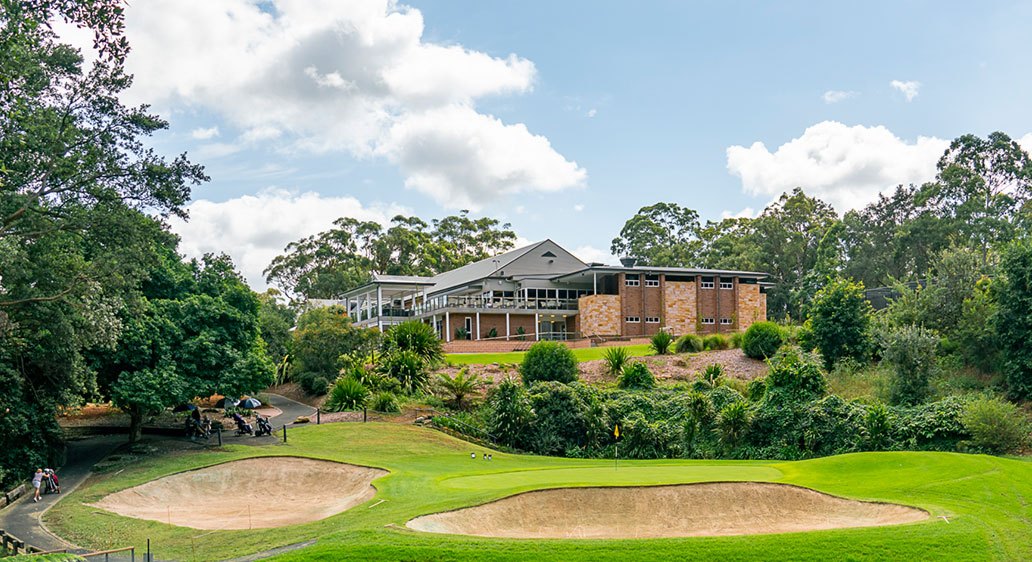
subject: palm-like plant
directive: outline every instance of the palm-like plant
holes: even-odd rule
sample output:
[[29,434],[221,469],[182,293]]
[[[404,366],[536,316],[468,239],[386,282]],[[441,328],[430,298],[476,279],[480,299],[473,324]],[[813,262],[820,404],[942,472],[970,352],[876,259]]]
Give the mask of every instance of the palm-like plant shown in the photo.
[[391,354],[402,351],[411,351],[420,357],[427,365],[432,366],[440,364],[444,357],[442,344],[435,331],[430,325],[417,321],[408,321],[393,327],[385,334],[382,347],[385,354]]
[[343,376],[336,380],[330,390],[329,395],[324,406],[328,411],[341,411],[358,409],[364,406],[369,396],[369,392],[361,382],[350,376]]
[[650,346],[658,356],[667,354],[674,340],[670,333],[664,330],[659,330],[651,339]]
[[619,376],[629,359],[629,354],[626,348],[622,347],[611,347],[606,350],[603,357],[608,373],[614,376]]
[[721,437],[725,444],[733,447],[737,445],[747,431],[751,420],[751,414],[745,402],[732,402],[723,408],[718,415],[718,427],[720,431]]
[[454,398],[455,407],[461,410],[464,406],[463,402],[466,397],[475,393],[482,387],[483,382],[477,373],[470,374],[467,368],[463,368],[454,376],[450,376],[445,373],[438,374],[438,383],[441,388]]
[[429,379],[429,374],[426,363],[422,357],[412,350],[405,350],[401,351],[395,351],[385,356],[380,366],[381,371],[386,375],[395,378],[404,390],[410,393],[415,393],[426,389]]

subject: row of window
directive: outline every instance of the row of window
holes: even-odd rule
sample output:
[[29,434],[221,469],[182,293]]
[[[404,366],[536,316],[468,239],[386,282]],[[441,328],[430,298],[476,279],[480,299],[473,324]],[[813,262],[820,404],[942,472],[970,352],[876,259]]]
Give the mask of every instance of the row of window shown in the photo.
[[[640,274],[625,274],[625,286],[632,287],[639,287],[641,284]],[[658,287],[660,284],[659,275],[646,274],[644,282],[646,287]],[[711,289],[715,288],[715,282],[713,277],[703,277],[700,283],[702,289]],[[721,289],[733,289],[733,281],[722,277],[719,284]]]
[[[626,323],[641,323],[641,317],[637,316],[628,316],[624,318]],[[660,323],[660,317],[645,317],[645,323],[656,324]]]
[[[715,318],[702,318],[701,323],[704,325],[711,325],[715,324]],[[730,318],[720,318],[720,325],[732,325],[732,319]]]

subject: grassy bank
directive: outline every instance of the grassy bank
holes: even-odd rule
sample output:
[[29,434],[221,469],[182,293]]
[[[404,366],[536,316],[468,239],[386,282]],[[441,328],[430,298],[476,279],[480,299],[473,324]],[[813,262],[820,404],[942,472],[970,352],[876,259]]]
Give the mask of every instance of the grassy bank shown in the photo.
[[[454,559],[501,560],[533,559],[610,560],[671,558],[740,559],[1032,559],[1032,512],[1025,500],[1032,496],[1032,464],[1023,460],[945,453],[863,453],[796,462],[724,461],[622,461],[616,470],[611,462],[494,453],[494,461],[470,460],[470,452],[484,453],[484,449],[431,430],[409,426],[369,423],[313,426],[292,430],[290,444],[258,448],[234,447],[223,452],[179,453],[146,460],[119,473],[96,476],[47,513],[44,520],[57,533],[81,545],[99,548],[132,545],[143,546],[150,537],[158,558],[186,560],[223,559],[316,538],[316,545],[279,556],[280,560],[431,560]],[[406,529],[404,523],[415,516],[477,504],[527,490],[563,486],[649,485],[723,480],[752,480],[792,483],[855,499],[891,501],[923,508],[933,515],[926,522],[888,527],[737,537],[643,540],[511,540],[425,534]],[[118,516],[87,505],[105,495],[171,473],[255,455],[295,455],[344,461],[387,469],[392,473],[376,481],[377,497],[366,504],[321,521],[284,528],[247,531],[202,531]],[[242,491],[259,474],[240,474]]]

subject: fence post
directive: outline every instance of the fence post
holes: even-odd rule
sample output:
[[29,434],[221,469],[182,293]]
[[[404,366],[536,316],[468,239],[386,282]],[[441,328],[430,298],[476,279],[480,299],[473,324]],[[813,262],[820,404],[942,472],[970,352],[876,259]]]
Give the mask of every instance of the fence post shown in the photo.
[[367,409],[364,405],[363,410],[363,422],[367,422]]
[[147,550],[145,560],[145,562],[153,562],[152,560],[151,547],[150,540],[148,537],[147,542]]
[[218,440],[218,444],[220,448],[223,446],[222,436],[222,432],[221,427],[220,427],[216,429]]
[[284,424],[283,429],[283,442],[286,443],[287,443],[287,426],[288,425]]
[[317,425],[320,425],[321,423],[321,409],[319,408],[317,408],[316,415],[317,421]]

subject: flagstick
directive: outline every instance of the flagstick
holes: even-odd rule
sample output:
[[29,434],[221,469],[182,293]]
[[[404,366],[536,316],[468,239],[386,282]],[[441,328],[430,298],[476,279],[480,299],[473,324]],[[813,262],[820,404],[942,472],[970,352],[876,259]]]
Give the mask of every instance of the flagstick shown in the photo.
[[615,445],[614,466],[614,470],[618,470],[618,441]]

